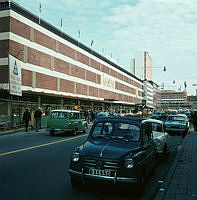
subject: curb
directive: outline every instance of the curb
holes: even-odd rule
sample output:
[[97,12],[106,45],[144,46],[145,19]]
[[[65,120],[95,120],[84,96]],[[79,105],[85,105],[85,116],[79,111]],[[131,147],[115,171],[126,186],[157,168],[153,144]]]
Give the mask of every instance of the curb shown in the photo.
[[14,129],[1,132],[0,131],[0,136],[11,134],[17,133],[18,132],[26,130],[24,129],[26,128],[21,128],[19,129]]
[[182,143],[180,150],[177,154],[172,166],[168,172],[166,176],[166,177],[163,182],[160,186],[158,190],[154,199],[155,200],[164,200],[168,189],[169,189],[169,186],[173,178],[173,176],[177,167],[179,161],[181,156],[182,156],[182,154],[184,150],[185,143],[188,137],[189,137],[187,134],[183,142]]

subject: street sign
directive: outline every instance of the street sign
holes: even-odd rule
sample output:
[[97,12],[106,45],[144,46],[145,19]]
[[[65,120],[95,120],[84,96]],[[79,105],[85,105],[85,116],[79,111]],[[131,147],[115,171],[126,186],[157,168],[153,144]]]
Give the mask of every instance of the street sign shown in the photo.
[[9,81],[9,88],[10,94],[20,96],[22,96],[21,79],[21,61],[20,61],[14,57],[10,55],[9,56],[9,72],[10,76]]

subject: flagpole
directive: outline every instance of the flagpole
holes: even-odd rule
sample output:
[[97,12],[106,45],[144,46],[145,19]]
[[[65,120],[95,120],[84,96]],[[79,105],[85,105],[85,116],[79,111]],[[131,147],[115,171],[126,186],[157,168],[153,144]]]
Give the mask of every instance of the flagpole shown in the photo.
[[41,3],[39,3],[39,25],[40,23],[41,11]]
[[61,17],[61,31],[63,34],[63,19]]
[[79,48],[80,38],[80,30],[78,28],[78,46]]

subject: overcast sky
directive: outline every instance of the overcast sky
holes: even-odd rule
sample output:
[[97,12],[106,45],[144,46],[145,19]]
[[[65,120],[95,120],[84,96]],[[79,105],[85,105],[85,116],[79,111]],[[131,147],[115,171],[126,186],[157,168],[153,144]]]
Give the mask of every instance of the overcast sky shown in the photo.
[[[39,2],[41,2],[41,18],[47,21],[61,30],[61,17],[63,20],[63,31],[75,39],[79,39],[79,29],[80,31],[80,41],[102,55],[109,56],[123,68],[130,71],[130,62],[136,51],[147,51],[152,58],[153,62],[153,81],[160,85],[164,82],[165,89],[183,90],[185,80],[187,84],[187,90],[190,95],[195,95],[197,87],[191,85],[197,82],[197,0],[55,0],[14,0],[19,4],[35,14],[39,16]],[[166,72],[163,71],[163,66],[166,66]],[[94,41],[91,47],[91,40]]]

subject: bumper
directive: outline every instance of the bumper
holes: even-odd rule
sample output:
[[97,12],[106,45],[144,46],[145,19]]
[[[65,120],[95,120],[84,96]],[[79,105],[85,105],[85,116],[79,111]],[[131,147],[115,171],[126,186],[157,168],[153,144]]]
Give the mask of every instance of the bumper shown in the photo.
[[55,131],[59,131],[70,132],[74,130],[72,129],[66,129],[52,128],[47,128],[47,131],[51,131],[50,130],[57,132]]
[[189,129],[185,128],[166,128],[166,131],[169,132],[182,132],[180,133],[187,131]]
[[82,169],[82,172],[80,172],[69,169],[69,174],[72,175],[77,176],[83,178],[81,179],[86,178],[100,180],[107,181],[115,183],[119,182],[126,183],[137,183],[137,178],[132,178],[118,177],[116,176],[116,172],[114,176],[114,177],[101,176],[97,175],[93,175],[85,173],[84,174]]

